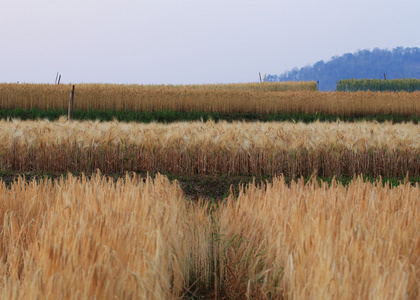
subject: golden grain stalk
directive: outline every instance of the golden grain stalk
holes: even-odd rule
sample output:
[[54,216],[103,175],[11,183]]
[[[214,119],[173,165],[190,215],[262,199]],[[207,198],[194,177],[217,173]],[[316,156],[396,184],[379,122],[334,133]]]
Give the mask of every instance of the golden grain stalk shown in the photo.
[[420,176],[420,126],[412,124],[342,123],[270,123],[184,122],[169,124],[147,124],[108,122],[81,122],[17,121],[12,122],[0,121],[0,170],[20,171],[73,172],[92,172],[98,168],[105,173],[125,173],[125,171],[148,172],[166,172],[176,174],[204,174],[267,175],[284,174],[288,176],[306,176],[314,173],[324,176],[343,175],[350,176],[363,173],[373,176],[404,177],[408,173],[412,176]]
[[0,242],[1,268],[0,299],[77,299],[179,299],[188,291],[202,290],[208,297],[212,294],[234,299],[298,298],[303,299],[336,298],[415,299],[419,293],[420,273],[420,188],[407,183],[392,189],[379,183],[365,183],[361,177],[355,178],[348,187],[335,183],[318,185],[317,180],[305,185],[304,180],[287,185],[283,177],[275,178],[273,182],[261,187],[251,184],[242,190],[237,198],[230,196],[209,214],[208,208],[200,203],[196,205],[185,200],[178,185],[161,176],[144,179],[128,176],[114,183],[111,179],[96,175],[90,180],[83,175],[79,178],[69,176],[54,183],[46,180],[27,182],[21,177],[8,188],[0,180],[0,224],[2,235]]
[[90,181],[84,175],[79,179],[70,175],[53,185],[51,181],[26,183],[21,177],[6,190],[4,183],[0,182],[0,220],[2,236],[0,243],[0,256],[2,260],[0,275],[3,279],[0,285],[0,299],[162,299],[179,298],[190,283],[198,279],[209,282],[209,274],[204,266],[208,265],[210,218],[199,211],[206,209],[193,205],[188,209],[178,184],[169,182],[164,176],[158,176],[152,181],[149,177],[144,181],[130,176],[120,179],[115,183],[110,179],[97,175]]
[[219,285],[223,286],[229,298],[236,299],[284,299],[414,299],[418,298],[420,283],[420,186],[402,185],[395,189],[384,188],[380,182],[376,184],[365,183],[362,178],[354,179],[347,188],[333,181],[330,188],[326,183],[319,187],[315,180],[310,184],[305,185],[303,179],[288,186],[282,177],[263,187],[249,186],[236,199],[232,197],[219,208],[218,223],[222,239],[219,244]]
[[[357,92],[353,93],[345,92],[319,92],[305,86],[313,83],[266,83],[262,84],[212,85],[190,86],[150,86],[99,84],[84,84],[76,85],[76,94],[75,109],[84,110],[121,110],[142,112],[146,111],[169,110],[185,112],[193,112],[200,111],[226,113],[256,113],[260,114],[275,113],[300,113],[313,114],[318,113],[348,116],[387,114],[400,115],[416,115],[420,114],[419,92],[410,93],[406,92]],[[68,109],[68,96],[71,90],[71,85],[4,84],[0,84],[0,108],[18,108],[29,109],[33,107],[40,109]],[[286,91],[282,90],[284,86],[289,87]]]

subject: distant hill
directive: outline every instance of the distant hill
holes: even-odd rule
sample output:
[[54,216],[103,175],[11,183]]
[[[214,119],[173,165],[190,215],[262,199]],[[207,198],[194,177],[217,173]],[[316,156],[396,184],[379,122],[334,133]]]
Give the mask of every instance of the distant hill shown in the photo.
[[335,90],[337,82],[342,79],[383,79],[385,73],[387,79],[412,78],[420,78],[420,48],[407,48],[399,47],[392,50],[393,51],[376,48],[372,51],[366,50],[360,50],[354,53],[348,53],[341,56],[334,56],[329,62],[319,61],[312,66],[306,66],[300,69],[296,68],[279,75],[267,75],[266,81],[319,81],[319,90],[324,91]]

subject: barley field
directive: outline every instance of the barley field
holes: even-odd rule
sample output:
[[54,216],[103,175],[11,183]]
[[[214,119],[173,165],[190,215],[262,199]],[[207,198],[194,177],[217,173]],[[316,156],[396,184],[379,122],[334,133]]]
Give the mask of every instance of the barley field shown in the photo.
[[[206,112],[268,114],[286,113],[327,114],[337,116],[337,122],[247,122],[205,121],[142,124],[117,122],[49,120],[25,121],[7,118],[0,121],[0,258],[0,299],[418,299],[420,294],[420,185],[409,181],[420,176],[420,123],[363,122],[351,123],[339,121],[340,116],[391,115],[420,116],[420,92],[318,92],[314,82],[178,86],[155,86],[92,84],[76,85],[75,108],[82,110]],[[0,109],[12,108],[67,109],[71,85],[0,84]],[[199,180],[241,177],[253,178],[253,184],[230,187],[221,199],[201,198],[200,186],[193,186],[197,197],[186,196],[181,176]],[[27,180],[22,174],[67,174],[54,181],[44,177]],[[394,187],[382,183],[382,177],[405,181]],[[335,180],[341,176],[353,179],[346,186]],[[177,176],[181,182],[171,181],[160,173]],[[363,182],[364,176],[379,179],[373,183]],[[17,175],[15,182],[3,182]],[[328,182],[319,181],[317,176],[327,178]]]
[[208,298],[227,299],[370,299],[414,299],[418,297],[420,284],[420,188],[407,183],[393,189],[377,184],[366,183],[358,177],[347,187],[335,183],[318,185],[316,181],[305,185],[302,179],[287,186],[283,177],[275,178],[273,182],[260,187],[251,184],[243,189],[238,198],[231,196],[218,206],[212,209],[200,202],[195,204],[185,200],[182,192],[176,182],[171,183],[163,176],[141,179],[133,175],[114,181],[97,173],[90,180],[83,175],[77,178],[70,175],[54,183],[49,180],[27,182],[21,177],[7,189],[0,180],[0,223],[2,238],[0,242],[1,268],[0,298],[5,299],[177,299],[196,296],[195,291]]
[[0,222],[2,237],[0,244],[1,268],[0,299],[179,299],[191,280],[209,281],[208,267],[210,220],[201,207],[192,204],[188,206],[177,183],[171,184],[164,176],[158,176],[152,181],[149,177],[144,181],[132,176],[121,179],[116,183],[98,174],[88,181],[86,177],[76,178],[70,175],[64,180],[54,183],[46,180],[27,182],[21,178],[8,189],[0,181]]
[[282,178],[276,178],[273,182],[262,187],[251,185],[244,189],[237,199],[231,198],[219,208],[218,224],[223,242],[219,243],[219,267],[220,273],[219,284],[225,287],[230,299],[418,299],[420,290],[420,188],[406,184],[393,189],[385,188],[379,183],[375,184],[365,183],[359,178],[355,178],[347,188],[334,182],[329,186],[325,184],[320,187],[314,182],[305,185],[302,179],[287,186]]
[[[256,89],[263,84],[249,84],[250,88],[237,88],[245,85],[227,85],[221,89],[216,86],[206,85],[194,87],[182,86],[177,87],[165,86],[112,85],[104,84],[81,84],[76,86],[74,109],[85,110],[105,110],[147,112],[158,111],[203,112],[268,114],[284,113],[329,114],[340,116],[386,115],[400,115],[405,116],[420,115],[420,92],[409,93],[402,92],[320,92],[307,89],[296,91],[273,91],[277,85],[281,87],[282,83],[264,83],[264,86],[274,86],[267,91]],[[71,89],[71,85],[4,84],[0,84],[0,109],[12,109],[16,108],[29,109],[35,107],[39,109],[67,109]]]
[[167,124],[149,124],[106,122],[68,122],[63,119],[57,122],[41,121],[0,121],[0,169],[19,172],[86,172],[91,173],[98,169],[105,173],[125,173],[126,171],[193,175],[197,174],[220,175],[264,175],[309,176],[315,174],[322,176],[333,176],[363,174],[374,176],[393,177],[420,176],[420,126],[411,124],[344,123],[268,123],[186,122]]

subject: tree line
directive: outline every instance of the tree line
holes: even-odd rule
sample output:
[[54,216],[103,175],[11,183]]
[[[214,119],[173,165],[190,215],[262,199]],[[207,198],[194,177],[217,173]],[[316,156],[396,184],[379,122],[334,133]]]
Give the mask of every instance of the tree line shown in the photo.
[[285,72],[279,75],[267,75],[266,81],[315,81],[319,82],[319,90],[324,91],[335,90],[337,82],[343,79],[385,79],[413,78],[420,78],[420,48],[415,47],[410,48],[400,47],[390,50],[376,48],[372,50],[360,50],[354,53],[347,53],[341,56],[335,56],[325,63],[322,59],[311,66],[306,66],[300,69],[296,68]]

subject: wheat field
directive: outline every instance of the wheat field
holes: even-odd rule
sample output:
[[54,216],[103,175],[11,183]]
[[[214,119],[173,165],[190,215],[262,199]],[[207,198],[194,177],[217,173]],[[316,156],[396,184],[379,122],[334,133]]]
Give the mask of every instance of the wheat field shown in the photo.
[[86,172],[91,173],[98,169],[105,173],[123,173],[127,171],[194,175],[199,174],[218,175],[222,174],[237,175],[266,175],[307,176],[313,174],[323,176],[364,174],[374,176],[395,177],[420,176],[420,126],[410,123],[393,125],[389,123],[322,123],[318,122],[309,124],[285,122],[275,123],[211,122],[184,122],[168,124],[147,124],[108,122],[68,122],[62,119],[56,122],[42,121],[0,121],[0,171],[35,172]]
[[262,187],[249,186],[235,199],[231,196],[229,200],[219,208],[218,223],[222,240],[219,244],[219,285],[223,286],[231,299],[418,299],[420,290],[420,187],[407,184],[391,189],[382,187],[381,183],[372,184],[363,182],[361,178],[354,179],[347,188],[334,182],[329,187],[326,183],[320,187],[314,182],[304,185],[304,179],[286,186],[283,178],[276,178],[272,183]]
[[90,180],[83,175],[77,178],[70,175],[54,183],[44,180],[27,182],[21,177],[8,188],[0,180],[0,224],[2,235],[0,243],[1,266],[0,299],[180,299],[190,291],[200,289],[207,298],[232,299],[332,299],[414,299],[418,297],[420,284],[420,188],[407,183],[395,188],[383,187],[381,183],[371,184],[357,178],[347,187],[335,183],[318,185],[315,180],[305,186],[303,179],[287,185],[282,177],[274,179],[273,183],[260,187],[251,184],[242,190],[238,198],[231,196],[218,206],[209,211],[207,204],[187,202],[176,182],[171,183],[163,176],[141,179],[132,174],[115,182],[97,173]]
[[179,299],[191,280],[207,281],[210,275],[207,271],[209,247],[210,219],[199,205],[191,205],[187,208],[182,192],[176,183],[171,184],[164,176],[158,176],[152,181],[149,177],[144,181],[132,176],[121,179],[116,183],[98,174],[90,181],[84,176],[77,178],[70,175],[53,185],[51,181],[44,180],[27,183],[21,178],[8,189],[0,181],[0,221],[1,227],[0,256],[3,262],[0,269],[0,299]]
[[[76,177],[70,173],[56,181],[38,179],[27,182],[23,176],[7,186],[0,178],[0,277],[0,299],[180,299],[184,298],[245,299],[418,299],[420,292],[420,187],[407,181],[394,188],[381,182],[365,183],[359,174],[375,177],[391,177],[420,176],[420,125],[369,122],[347,123],[339,121],[332,123],[252,122],[181,122],[169,124],[147,124],[91,121],[69,122],[62,118],[57,121],[40,120],[36,121],[0,120],[0,172],[61,173],[73,172],[81,175]],[[86,84],[76,85],[75,108],[84,110],[101,109],[144,111],[164,110],[256,113],[260,114],[281,112],[324,113],[346,116],[374,114],[420,115],[419,93],[319,92],[313,90],[315,83],[283,84],[255,84],[180,86],[155,86]],[[273,176],[273,183],[241,185],[239,195],[231,195],[215,204],[209,200],[192,201],[184,195],[177,182],[171,182],[158,172],[181,175]],[[0,84],[0,108],[27,108],[54,109],[67,107],[71,87],[66,85]],[[347,187],[335,182],[318,184],[316,176],[330,177],[343,175],[354,178]],[[157,173],[153,179],[126,172]],[[100,173],[120,175],[117,181]],[[301,176],[314,178],[307,185]],[[286,183],[286,177],[299,179]]]
[[[226,85],[221,88],[216,85],[188,86],[150,86],[128,85],[94,84],[84,84],[76,85],[74,109],[85,110],[108,110],[146,112],[167,110],[185,112],[251,113],[260,114],[293,113],[318,114],[329,114],[341,116],[385,115],[396,115],[411,116],[420,114],[420,92],[409,93],[405,92],[320,92],[309,89],[294,91],[273,91],[277,86],[288,85],[293,83],[266,83],[262,84]],[[0,109],[5,108],[11,109],[16,108],[29,109],[35,107],[39,109],[67,109],[71,89],[71,85],[4,84],[0,84]],[[268,91],[264,91],[264,85]]]

